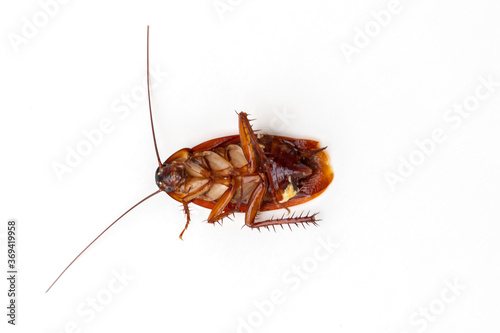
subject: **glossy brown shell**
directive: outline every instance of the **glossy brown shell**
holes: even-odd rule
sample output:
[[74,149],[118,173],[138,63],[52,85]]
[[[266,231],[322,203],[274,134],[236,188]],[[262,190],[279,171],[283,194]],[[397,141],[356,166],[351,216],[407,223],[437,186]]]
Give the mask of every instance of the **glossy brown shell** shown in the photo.
[[[279,209],[285,207],[290,207],[304,203],[318,196],[326,189],[333,179],[334,175],[329,163],[329,159],[327,154],[319,145],[318,141],[262,134],[257,136],[260,145],[263,149],[267,160],[284,170],[292,170],[298,167],[298,164],[303,164],[312,170],[312,174],[300,180],[299,187],[299,192],[294,196],[282,204],[278,204],[272,201],[269,188],[259,209],[265,211]],[[190,155],[201,152],[210,151],[216,151],[221,148],[225,148],[231,145],[241,145],[239,134],[231,136],[221,137],[204,142],[190,149],[186,148],[179,150],[165,161],[169,163],[183,155]],[[195,198],[191,202],[206,208],[211,209],[216,205],[217,200],[212,201]],[[238,205],[229,202],[228,209],[239,212],[246,212],[247,208],[247,203],[242,203]],[[182,198],[173,192],[167,193],[177,201],[182,202]],[[288,154],[283,153],[283,146],[292,151]]]

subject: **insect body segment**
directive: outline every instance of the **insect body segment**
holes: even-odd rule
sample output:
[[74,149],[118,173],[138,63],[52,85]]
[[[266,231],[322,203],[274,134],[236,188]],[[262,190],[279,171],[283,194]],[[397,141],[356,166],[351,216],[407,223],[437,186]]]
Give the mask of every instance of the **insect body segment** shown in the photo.
[[180,238],[190,222],[188,204],[192,202],[211,209],[207,222],[213,223],[236,212],[245,212],[245,224],[252,228],[256,228],[295,223],[316,223],[315,214],[303,216],[268,220],[259,222],[254,221],[259,211],[286,208],[305,202],[320,194],[333,179],[333,173],[328,164],[328,158],[316,141],[273,136],[264,134],[256,135],[251,126],[246,113],[239,112],[239,135],[220,138],[208,141],[191,149],[185,148],[173,154],[156,172],[156,182],[159,188],[183,204],[188,220]]

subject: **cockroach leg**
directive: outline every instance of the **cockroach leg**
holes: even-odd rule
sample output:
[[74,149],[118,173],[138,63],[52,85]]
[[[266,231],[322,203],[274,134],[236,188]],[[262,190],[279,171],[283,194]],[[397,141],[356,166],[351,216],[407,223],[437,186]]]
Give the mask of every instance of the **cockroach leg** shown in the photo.
[[180,239],[183,240],[182,237],[184,233],[188,227],[188,226],[190,222],[190,213],[188,205],[188,203],[183,201],[182,203],[183,205],[184,211],[186,215],[186,219],[187,219],[185,226],[183,230],[179,236]]
[[219,220],[219,219],[215,218],[217,217],[223,213],[230,201],[233,197],[235,193],[236,188],[234,179],[232,180],[228,188],[222,195],[219,199],[209,215],[208,220],[207,218],[208,223],[213,223]]
[[271,164],[272,162],[267,159],[261,146],[250,124],[248,116],[245,112],[239,112],[239,132],[241,144],[244,154],[249,163],[248,168],[248,173],[253,173],[257,171],[257,165],[261,165],[266,173],[274,203],[280,206],[290,212],[288,208],[281,203],[283,196],[279,189],[279,185],[277,180],[276,173],[272,171]]
[[254,133],[248,119],[248,115],[244,112],[238,113],[239,119],[239,133],[241,145],[243,152],[248,163],[248,173],[255,173],[262,160],[261,160],[264,154]]
[[227,208],[226,209],[226,210],[220,214],[213,217],[212,222],[206,221],[209,223],[222,222],[226,217],[232,221],[233,219],[229,216],[233,215],[234,217],[235,210]]
[[317,226],[318,219],[316,219],[316,215],[319,213],[315,213],[315,214],[303,216],[285,218],[273,219],[266,220],[264,221],[254,222],[249,225],[247,224],[249,227],[254,228],[268,227],[270,226],[281,225],[283,228],[283,225],[287,225],[290,227],[291,224],[295,224],[297,227],[300,223],[304,228],[305,225],[310,223]]
[[200,186],[200,188],[194,191],[189,190],[189,194],[185,196],[182,200],[184,201],[182,202],[189,202],[195,198],[209,191],[213,183],[211,180],[209,180],[202,186]]
[[216,222],[222,225],[223,219],[226,218],[230,218],[228,219],[233,220],[228,216],[233,215],[234,215],[235,211],[230,209],[228,209],[222,213],[213,217],[212,222],[207,221],[207,222],[215,224]]
[[263,178],[262,180],[256,187],[253,191],[250,197],[247,208],[245,216],[245,224],[250,227],[255,223],[255,219],[258,212],[262,203],[263,198],[266,191],[266,182]]

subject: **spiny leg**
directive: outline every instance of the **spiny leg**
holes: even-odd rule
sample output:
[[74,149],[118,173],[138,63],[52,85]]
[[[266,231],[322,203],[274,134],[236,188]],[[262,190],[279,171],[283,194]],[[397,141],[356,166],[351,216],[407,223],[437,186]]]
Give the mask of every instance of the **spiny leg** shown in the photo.
[[238,113],[239,119],[239,131],[241,147],[248,163],[248,173],[255,173],[258,168],[259,163],[263,163],[265,158],[264,154],[260,146],[256,136],[252,128],[248,119],[248,115],[244,112]]
[[245,217],[245,224],[252,228],[268,227],[278,225],[282,226],[286,224],[290,226],[291,224],[302,225],[310,223],[316,225],[317,220],[315,217],[317,214],[296,217],[292,216],[287,218],[273,219],[257,222],[255,222],[255,218],[261,206],[262,200],[267,188],[268,182],[273,201],[278,205],[290,212],[289,208],[282,204],[283,194],[280,190],[275,171],[271,161],[267,159],[261,146],[251,126],[246,113],[240,111],[239,116],[239,130],[241,146],[244,154],[248,162],[248,172],[253,173],[258,171],[258,166],[261,165],[267,177],[267,183],[265,179],[255,188],[250,197]]
[[245,225],[251,228],[256,229],[263,227],[269,228],[269,226],[281,225],[283,229],[283,225],[288,225],[291,229],[290,225],[294,223],[297,227],[300,223],[303,227],[306,224],[312,223],[313,225],[317,225],[318,220],[316,218],[317,213],[311,215],[307,214],[303,217],[301,213],[298,217],[293,215],[285,218],[284,215],[278,219],[270,219],[263,221],[256,222],[255,219],[262,203],[263,197],[266,191],[266,183],[264,179],[256,186],[250,197],[245,217]]
[[320,220],[315,217],[319,213],[315,213],[311,215],[308,214],[304,216],[301,215],[296,217],[293,216],[284,218],[284,216],[278,219],[270,219],[263,221],[255,222],[249,227],[258,229],[264,227],[269,228],[269,226],[273,226],[280,225],[283,229],[283,225],[288,225],[291,230],[291,225],[294,224],[297,226],[302,225],[305,229],[305,225],[310,223],[316,225]]
[[190,213],[188,205],[188,203],[183,201],[182,203],[183,203],[184,212],[185,212],[187,220],[186,224],[183,230],[179,236],[180,239],[183,240],[182,237],[188,226],[190,222]]
[[253,130],[248,119],[248,115],[244,112],[239,112],[239,130],[241,147],[248,162],[248,172],[253,173],[257,171],[259,163],[261,164],[266,174],[273,199],[275,203],[290,212],[290,210],[280,202],[283,198],[283,195],[279,189],[279,185],[277,180],[276,173],[272,167],[272,161],[267,159]]
[[266,182],[263,178],[260,183],[256,187],[253,191],[249,199],[247,208],[245,216],[245,224],[250,227],[254,226],[256,216],[259,210],[262,203],[263,197],[266,191]]
[[234,209],[230,209],[226,208],[226,210],[220,214],[213,217],[211,222],[208,223],[213,223],[215,226],[215,223],[219,223],[221,225],[224,218],[226,218],[226,217],[232,220],[229,216],[232,215],[234,216],[235,211],[236,212]]
[[239,212],[244,200],[247,200],[251,193],[255,188],[258,184],[264,181],[265,175],[256,173],[258,174],[252,174],[240,175],[233,178],[234,179],[237,193],[235,191],[235,197],[232,198],[236,200],[236,205],[234,206],[234,210]]
[[212,209],[207,220],[208,223],[213,223],[219,220],[220,219],[219,217],[225,210],[230,201],[233,197],[235,193],[236,188],[234,180],[233,180],[229,185],[228,189],[224,192],[215,205]]
[[188,206],[189,202],[193,199],[209,190],[211,185],[211,181],[208,181],[205,185],[201,186],[198,190],[191,192],[182,199],[183,208],[186,215],[187,221],[185,226],[179,237],[182,241],[182,237],[188,226],[190,222],[190,214]]

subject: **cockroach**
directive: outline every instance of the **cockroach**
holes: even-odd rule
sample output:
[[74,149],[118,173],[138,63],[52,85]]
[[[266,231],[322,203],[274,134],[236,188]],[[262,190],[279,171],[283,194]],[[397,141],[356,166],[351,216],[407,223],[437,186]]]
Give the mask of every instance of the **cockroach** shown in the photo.
[[261,211],[268,211],[284,208],[290,213],[289,207],[304,203],[320,195],[332,181],[334,176],[325,149],[320,147],[318,141],[263,134],[256,134],[245,112],[237,112],[239,129],[239,134],[217,138],[202,143],[192,148],[184,148],[176,152],[162,164],[157,147],[151,106],[149,68],[149,25],[147,31],[147,80],[149,111],[153,140],[159,166],[155,173],[155,181],[159,189],[141,200],[130,208],[106,228],[75,257],[46,291],[47,293],[65,272],[96,240],[124,216],[140,204],[159,193],[164,192],[183,205],[187,221],[179,236],[181,240],[191,220],[188,204],[192,203],[212,210],[206,221],[212,225],[237,212],[245,214],[245,225],[253,229],[272,226],[317,224],[316,213],[296,216],[290,215],[275,219],[256,221],[257,214]]

